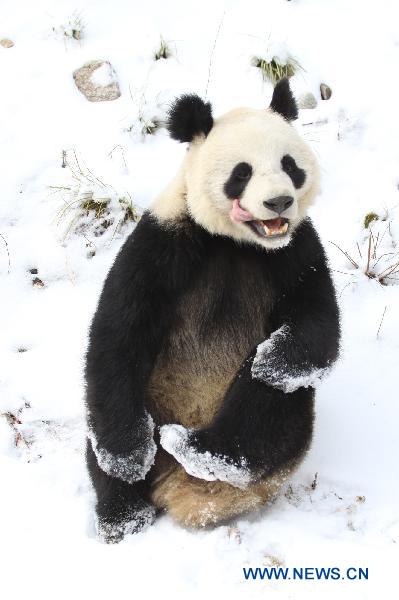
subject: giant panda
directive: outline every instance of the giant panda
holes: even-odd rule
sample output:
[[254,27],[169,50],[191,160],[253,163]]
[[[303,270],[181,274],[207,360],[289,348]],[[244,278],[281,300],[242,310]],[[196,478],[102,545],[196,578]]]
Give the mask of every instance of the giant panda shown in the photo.
[[188,144],[187,153],[176,176],[145,213],[131,235],[127,239],[108,274],[90,330],[86,366],[88,433],[87,466],[96,494],[96,520],[100,539],[113,543],[151,523],[159,512],[166,510],[181,525],[190,528],[210,527],[267,504],[302,460],[311,442],[314,416],[314,385],[331,367],[339,352],[339,310],[324,251],[307,211],[319,190],[319,169],[314,155],[292,124],[298,109],[286,78],[275,86],[270,106],[266,109],[237,108],[214,120],[211,106],[195,95],[185,95],[174,101],[167,124],[172,138]]

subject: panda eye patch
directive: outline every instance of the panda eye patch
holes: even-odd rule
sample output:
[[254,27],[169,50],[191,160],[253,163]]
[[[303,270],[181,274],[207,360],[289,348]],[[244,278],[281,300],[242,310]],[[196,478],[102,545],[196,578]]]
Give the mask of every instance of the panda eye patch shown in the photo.
[[252,175],[252,167],[249,163],[241,162],[236,165],[233,169],[230,175],[228,180],[225,182],[224,187],[225,194],[231,199],[235,199],[240,197],[243,193],[247,184],[250,179]]
[[284,172],[290,177],[296,189],[302,187],[304,183],[306,178],[306,174],[304,170],[298,167],[293,157],[287,154],[282,157],[281,162],[281,167]]

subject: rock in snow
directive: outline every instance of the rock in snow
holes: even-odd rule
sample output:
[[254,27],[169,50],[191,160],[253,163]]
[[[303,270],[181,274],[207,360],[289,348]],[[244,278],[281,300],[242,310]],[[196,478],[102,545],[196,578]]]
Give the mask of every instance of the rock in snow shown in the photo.
[[76,85],[79,90],[89,101],[93,102],[110,101],[119,98],[121,94],[118,82],[116,78],[116,74],[111,64],[107,61],[95,60],[84,64],[82,67],[74,71],[73,75]]
[[331,88],[326,84],[322,83],[320,85],[320,91],[321,97],[323,100],[327,100],[331,98],[332,92]]
[[10,39],[6,38],[4,38],[0,40],[0,45],[5,48],[10,48],[14,46],[14,42]]

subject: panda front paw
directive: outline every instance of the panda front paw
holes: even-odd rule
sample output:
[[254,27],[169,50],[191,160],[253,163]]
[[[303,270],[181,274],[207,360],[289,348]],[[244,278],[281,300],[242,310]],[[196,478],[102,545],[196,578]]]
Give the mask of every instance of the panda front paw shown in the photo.
[[234,460],[225,455],[221,452],[213,452],[203,449],[204,445],[203,440],[199,449],[198,436],[201,434],[177,424],[163,425],[160,430],[160,442],[163,448],[177,460],[183,467],[188,474],[194,477],[208,481],[213,481],[217,480],[226,482],[235,487],[246,489],[251,482],[252,477],[245,458]]
[[108,544],[120,543],[126,535],[138,533],[146,527],[152,524],[155,518],[155,508],[144,501],[134,504],[114,502],[110,503],[105,502],[97,504],[97,513],[95,522],[98,540]]
[[284,325],[270,335],[270,337],[259,345],[251,367],[252,377],[286,393],[291,393],[302,387],[313,387],[329,372],[329,367],[323,368],[319,368],[306,364],[305,360],[302,364],[295,364],[287,358],[286,347],[291,348],[295,343],[289,325]]
[[157,447],[154,440],[154,423],[151,416],[147,412],[137,424],[137,430],[132,434],[133,440],[123,444],[130,449],[124,452],[111,451],[102,446],[97,440],[93,430],[89,428],[88,437],[90,441],[99,466],[109,476],[114,477],[131,484],[139,480],[143,480],[154,463]]

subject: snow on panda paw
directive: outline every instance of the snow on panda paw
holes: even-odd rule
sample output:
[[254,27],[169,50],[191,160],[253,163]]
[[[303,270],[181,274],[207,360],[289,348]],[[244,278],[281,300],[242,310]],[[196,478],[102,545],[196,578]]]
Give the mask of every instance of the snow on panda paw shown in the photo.
[[201,440],[201,434],[206,434],[206,431],[196,431],[191,429],[187,429],[181,425],[175,424],[164,425],[160,429],[160,442],[163,448],[177,460],[183,467],[188,474],[194,477],[208,481],[214,481],[218,480],[224,482],[241,489],[246,489],[252,481],[252,475],[245,458],[236,459],[234,460],[221,452],[214,452],[202,449],[206,445],[206,441]]
[[99,467],[109,476],[114,477],[131,484],[144,479],[154,462],[157,448],[153,438],[154,432],[154,423],[150,414],[146,413],[142,418],[137,420],[135,432],[127,442],[123,439],[123,444],[118,438],[117,443],[130,449],[126,452],[121,453],[109,450],[99,444],[93,429],[90,425],[90,417],[89,424],[88,437],[91,443],[93,451],[96,456]]
[[154,522],[156,511],[154,506],[144,501],[141,501],[133,505],[126,503],[113,503],[111,507],[105,504],[97,505],[97,514],[95,520],[95,524],[98,538],[101,542],[109,544],[119,543],[127,535],[138,533]]
[[[302,387],[315,387],[329,372],[332,367],[328,366],[320,368],[309,363],[306,359],[306,355],[302,352],[294,352],[293,350],[297,344],[295,337],[292,333],[289,325],[285,324],[272,333],[268,339],[258,345],[256,353],[254,357],[251,369],[252,377],[286,393],[291,393]],[[286,355],[290,352],[290,358]],[[293,360],[295,356],[297,360]]]

